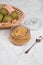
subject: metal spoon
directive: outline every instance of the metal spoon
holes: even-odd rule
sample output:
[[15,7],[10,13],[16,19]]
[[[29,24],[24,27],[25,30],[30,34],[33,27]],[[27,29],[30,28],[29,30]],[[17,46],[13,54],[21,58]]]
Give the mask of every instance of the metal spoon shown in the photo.
[[29,49],[25,51],[25,54],[27,54],[32,48],[35,44],[41,42],[41,41],[43,38],[42,36],[39,36],[39,38],[35,40],[35,42]]

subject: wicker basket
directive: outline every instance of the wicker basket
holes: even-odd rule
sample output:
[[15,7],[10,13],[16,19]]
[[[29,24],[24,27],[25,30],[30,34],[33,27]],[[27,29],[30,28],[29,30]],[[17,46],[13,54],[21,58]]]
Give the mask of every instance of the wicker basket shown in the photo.
[[[19,21],[15,23],[10,23],[12,24],[6,25],[6,26],[1,23],[0,24],[0,29],[4,29],[11,28],[13,26],[20,24],[23,20],[25,16],[24,14],[20,9],[13,6],[12,6],[18,13],[20,15],[24,17]],[[6,4],[0,4],[0,8],[4,7]]]

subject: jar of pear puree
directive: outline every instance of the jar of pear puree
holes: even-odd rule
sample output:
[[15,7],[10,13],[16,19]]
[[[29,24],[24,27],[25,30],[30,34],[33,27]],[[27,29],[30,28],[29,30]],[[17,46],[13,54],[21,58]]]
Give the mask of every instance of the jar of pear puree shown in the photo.
[[9,38],[12,43],[18,46],[20,46],[26,44],[28,41],[29,43],[29,41],[31,37],[30,30],[29,29],[22,25],[16,25],[18,26],[13,26],[11,30]]

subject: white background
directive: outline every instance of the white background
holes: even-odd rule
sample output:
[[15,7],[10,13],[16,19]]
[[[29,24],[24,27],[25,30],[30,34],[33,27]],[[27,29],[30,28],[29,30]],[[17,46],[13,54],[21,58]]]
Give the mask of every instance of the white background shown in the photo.
[[43,2],[42,4],[43,0],[0,0],[0,4],[4,4],[2,3],[6,4],[5,3],[13,5],[21,9],[25,12],[26,17],[24,18],[28,19],[32,17],[39,17],[41,21],[42,25],[39,27],[41,28],[35,31],[31,31],[31,39],[29,43],[25,46],[18,47],[14,45],[11,43],[10,42],[8,38],[9,36],[10,30],[0,30],[0,65],[43,65],[43,39],[41,43],[35,45],[30,51],[27,55],[23,53],[24,54],[20,55],[23,51],[29,48],[33,43],[36,38],[37,37],[41,35],[43,36]]

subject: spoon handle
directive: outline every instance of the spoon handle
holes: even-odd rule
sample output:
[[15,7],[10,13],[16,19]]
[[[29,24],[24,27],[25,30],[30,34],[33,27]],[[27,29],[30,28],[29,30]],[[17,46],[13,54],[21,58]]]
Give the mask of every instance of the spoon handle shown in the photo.
[[24,52],[27,53],[31,50],[31,49],[36,43],[36,41],[29,49]]
[[31,47],[27,50],[24,52],[27,54],[35,44],[41,42],[41,41],[43,38],[42,36],[39,36],[39,38],[35,40],[35,41]]

